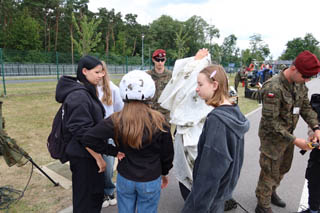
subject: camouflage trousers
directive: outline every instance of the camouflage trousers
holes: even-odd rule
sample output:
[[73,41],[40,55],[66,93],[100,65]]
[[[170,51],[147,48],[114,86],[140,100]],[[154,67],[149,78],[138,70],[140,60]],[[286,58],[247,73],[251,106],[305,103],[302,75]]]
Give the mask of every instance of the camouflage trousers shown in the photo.
[[257,196],[259,206],[266,208],[269,208],[271,203],[271,196],[273,191],[279,186],[281,181],[286,173],[290,170],[292,162],[294,149],[294,144],[289,144],[287,148],[281,156],[277,160],[273,160],[262,153],[260,155],[260,159],[259,161],[261,169],[259,178],[256,190],[256,198]]

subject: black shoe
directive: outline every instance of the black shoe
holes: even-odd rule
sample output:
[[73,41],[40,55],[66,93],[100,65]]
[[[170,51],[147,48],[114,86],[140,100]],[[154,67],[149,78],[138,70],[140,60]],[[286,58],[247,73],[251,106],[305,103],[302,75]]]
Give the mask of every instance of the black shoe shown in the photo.
[[264,208],[258,205],[257,205],[255,209],[255,213],[273,213],[273,212],[270,206],[270,208]]
[[276,192],[273,192],[271,198],[271,203],[279,207],[283,207],[282,208],[286,207],[286,203],[278,196]]
[[226,201],[225,200],[224,207],[224,211],[228,211],[234,209],[238,208],[237,207],[237,202],[233,199],[232,198],[230,199]]

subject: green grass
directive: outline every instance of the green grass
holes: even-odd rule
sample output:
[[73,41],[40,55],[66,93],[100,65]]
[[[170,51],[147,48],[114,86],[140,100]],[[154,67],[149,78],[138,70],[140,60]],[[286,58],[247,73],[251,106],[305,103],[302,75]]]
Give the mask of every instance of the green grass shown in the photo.
[[[15,139],[20,147],[27,151],[34,161],[40,166],[53,161],[47,150],[46,143],[47,138],[50,131],[53,118],[59,107],[55,100],[55,94],[56,82],[38,82],[34,83],[7,84],[7,96],[0,99],[3,101],[2,111],[6,124],[5,129],[9,136]],[[12,205],[9,212],[56,212],[71,205],[72,194],[71,189],[67,190],[60,187],[54,187],[52,183],[46,178],[36,173],[34,173],[29,186],[23,198],[18,202]],[[9,168],[0,157],[0,179],[1,181],[0,186],[9,185],[13,186],[13,188],[22,190],[24,187],[30,174],[31,167],[30,163],[22,167],[18,167],[14,166]],[[244,98],[244,89],[239,85],[239,105],[242,112],[246,114],[259,106],[257,101]],[[229,76],[230,84],[233,85],[234,75]],[[113,82],[118,86],[120,78],[116,77]]]

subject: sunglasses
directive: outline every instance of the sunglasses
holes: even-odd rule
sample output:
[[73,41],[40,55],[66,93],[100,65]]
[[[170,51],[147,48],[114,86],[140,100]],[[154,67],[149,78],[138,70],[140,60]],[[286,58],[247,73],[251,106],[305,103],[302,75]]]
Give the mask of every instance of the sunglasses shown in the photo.
[[163,62],[167,59],[163,58],[155,58],[153,59],[157,62]]

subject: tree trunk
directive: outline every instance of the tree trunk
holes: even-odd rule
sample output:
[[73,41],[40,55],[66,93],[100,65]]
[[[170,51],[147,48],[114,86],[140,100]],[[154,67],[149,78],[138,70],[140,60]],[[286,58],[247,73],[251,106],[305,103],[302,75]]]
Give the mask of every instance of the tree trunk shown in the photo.
[[50,20],[49,18],[48,27],[48,52],[50,52],[51,48],[51,35],[50,28],[51,28],[50,24]]
[[59,11],[57,8],[56,19],[56,23],[55,38],[55,51],[57,51],[58,42],[58,38],[59,26],[59,14],[60,16]]
[[74,50],[73,45],[73,39],[72,41],[73,37],[73,31],[72,24],[70,24],[70,31],[71,45],[71,49],[72,63],[73,66],[74,62],[74,55],[73,48]]
[[114,50],[116,48],[116,44],[115,37],[114,33],[113,26],[111,28],[112,34],[113,44]]
[[106,45],[105,48],[106,56],[108,56],[109,52],[109,43],[110,31],[108,26],[108,29],[106,33],[105,44]]
[[136,43],[137,39],[135,36],[134,42],[132,54],[133,57],[135,52],[136,47]]
[[46,13],[45,11],[44,18],[44,27],[45,25],[44,30],[44,49],[46,52],[47,44],[47,18]]

